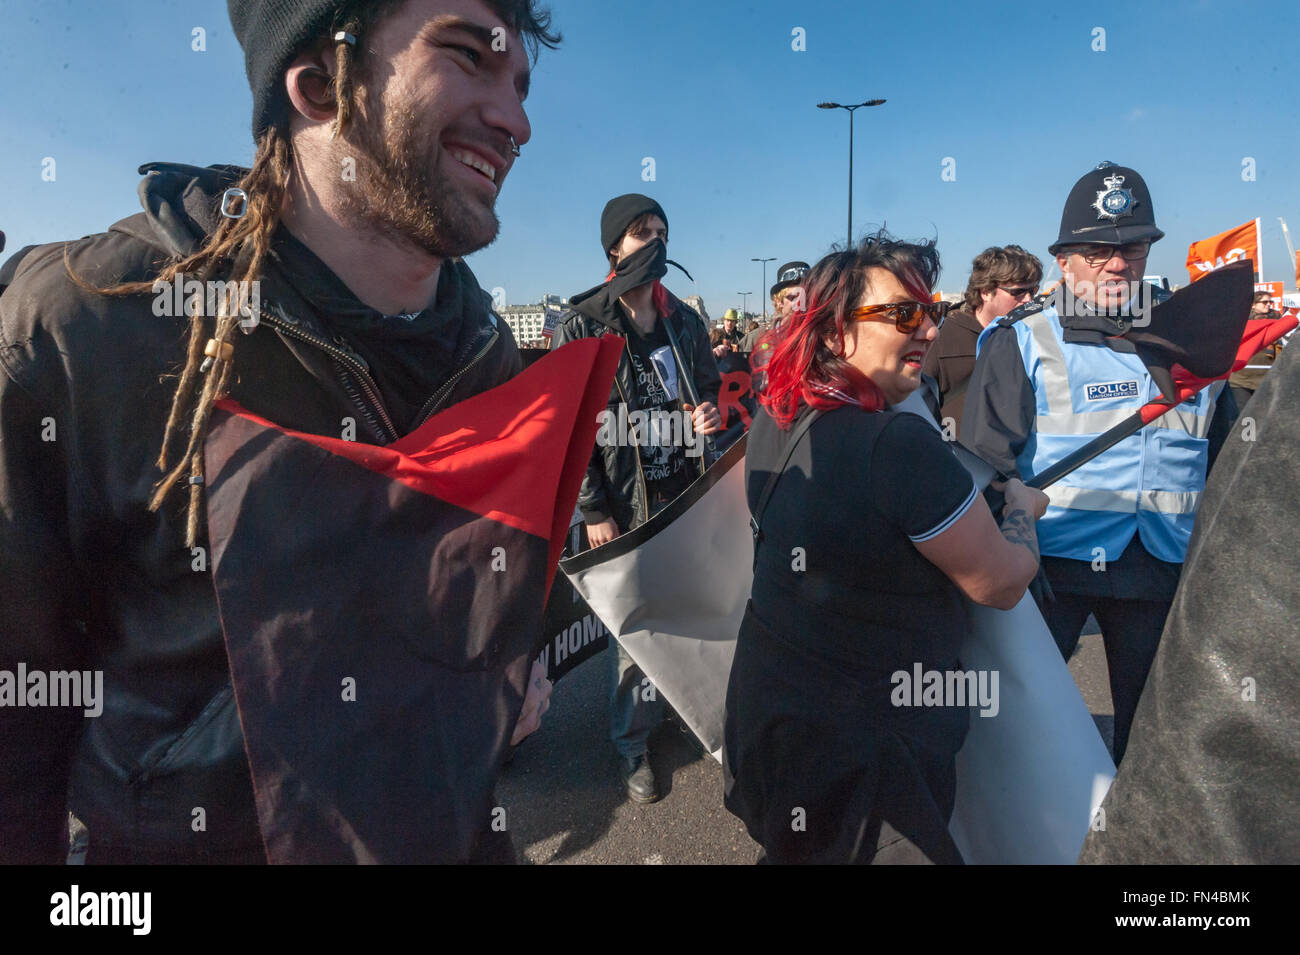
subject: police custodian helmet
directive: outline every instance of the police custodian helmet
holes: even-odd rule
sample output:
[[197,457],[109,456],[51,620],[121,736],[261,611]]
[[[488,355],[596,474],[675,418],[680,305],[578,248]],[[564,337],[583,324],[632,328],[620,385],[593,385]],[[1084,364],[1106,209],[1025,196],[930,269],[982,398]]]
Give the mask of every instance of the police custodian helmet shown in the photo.
[[1144,239],[1155,241],[1165,236],[1163,231],[1156,227],[1152,200],[1145,181],[1135,170],[1106,161],[1101,163],[1077,181],[1067,198],[1063,211],[1058,239],[1048,250],[1055,255],[1063,247],[1094,243],[1119,245]]

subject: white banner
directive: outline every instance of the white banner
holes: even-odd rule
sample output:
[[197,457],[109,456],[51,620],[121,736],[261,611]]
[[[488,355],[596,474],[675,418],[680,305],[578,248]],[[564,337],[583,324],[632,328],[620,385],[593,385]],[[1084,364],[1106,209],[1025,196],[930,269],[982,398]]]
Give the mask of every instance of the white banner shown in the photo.
[[[968,864],[1073,864],[1116,770],[1073,680],[1032,598],[1027,593],[1016,608],[1006,612],[967,603],[970,633],[959,654],[964,668],[999,672],[999,705],[996,716],[983,717],[973,710],[966,742],[957,757],[957,794],[950,832]],[[752,583],[753,546],[744,483],[744,446],[742,440],[676,501],[644,525],[606,545],[560,564],[579,592],[715,757],[721,756],[726,688],[735,644]],[[993,470],[959,447],[959,455],[983,488]],[[917,413],[934,423],[918,393],[899,408]]]

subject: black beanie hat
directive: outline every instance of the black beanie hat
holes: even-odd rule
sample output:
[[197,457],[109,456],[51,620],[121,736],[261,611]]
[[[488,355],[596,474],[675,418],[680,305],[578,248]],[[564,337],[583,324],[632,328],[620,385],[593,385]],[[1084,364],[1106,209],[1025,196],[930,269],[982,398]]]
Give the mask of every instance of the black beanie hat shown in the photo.
[[666,214],[660,205],[650,197],[640,194],[625,194],[609,201],[604,208],[601,218],[602,251],[607,254],[609,249],[619,243],[633,221],[645,213],[653,213],[659,216],[667,228],[668,222]]
[[287,120],[290,105],[284,87],[283,74],[292,59],[315,40],[324,38],[336,13],[346,5],[346,0],[228,0],[228,11],[234,31],[245,53],[246,69],[254,100],[253,131],[255,141],[269,128]]

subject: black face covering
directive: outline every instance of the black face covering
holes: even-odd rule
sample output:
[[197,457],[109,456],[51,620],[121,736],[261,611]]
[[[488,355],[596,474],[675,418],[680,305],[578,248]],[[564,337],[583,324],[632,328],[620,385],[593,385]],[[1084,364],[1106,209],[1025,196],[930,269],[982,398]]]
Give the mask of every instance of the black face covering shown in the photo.
[[624,258],[616,268],[612,278],[586,291],[570,297],[571,307],[614,328],[618,328],[618,311],[615,306],[618,299],[629,291],[655,282],[666,275],[668,265],[673,265],[690,278],[690,274],[680,265],[667,258],[666,243],[657,238]]
[[618,298],[630,290],[649,284],[667,275],[667,252],[665,242],[656,238],[635,252],[623,258],[615,269],[615,274],[608,284],[611,299]]

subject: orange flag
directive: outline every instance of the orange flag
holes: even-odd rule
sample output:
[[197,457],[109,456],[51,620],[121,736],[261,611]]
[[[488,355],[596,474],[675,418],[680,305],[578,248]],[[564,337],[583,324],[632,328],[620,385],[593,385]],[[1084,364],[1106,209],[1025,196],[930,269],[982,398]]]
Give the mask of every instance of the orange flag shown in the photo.
[[1259,219],[1254,219],[1240,226],[1210,237],[1194,242],[1190,245],[1186,265],[1189,273],[1190,281],[1194,282],[1210,272],[1233,262],[1249,259],[1255,264],[1258,272],[1259,252]]

